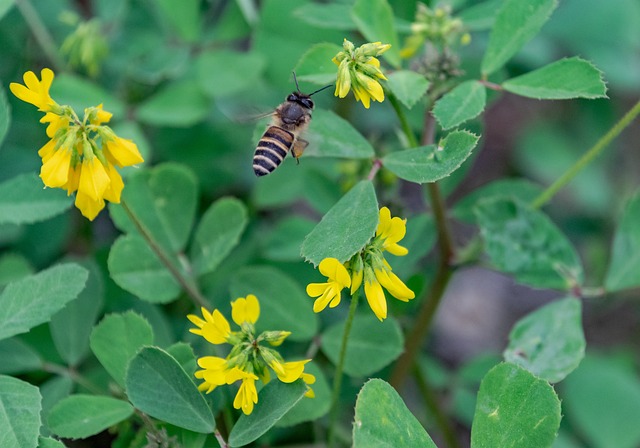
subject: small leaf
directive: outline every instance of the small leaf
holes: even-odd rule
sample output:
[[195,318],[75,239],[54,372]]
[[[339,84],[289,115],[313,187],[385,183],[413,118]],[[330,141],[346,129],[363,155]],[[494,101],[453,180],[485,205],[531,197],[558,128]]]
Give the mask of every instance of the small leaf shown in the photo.
[[315,376],[316,382],[311,385],[315,396],[311,399],[302,399],[292,408],[277,422],[277,426],[282,427],[292,426],[304,422],[317,420],[329,412],[331,401],[331,390],[322,370],[312,361],[305,365],[304,371]]
[[48,437],[44,437],[40,436],[38,439],[38,448],[65,448],[64,444],[58,440]]
[[[122,235],[114,242],[109,253],[108,264],[110,275],[119,286],[144,300],[154,303],[166,303],[172,301],[180,294],[181,288],[177,281],[163,263],[139,235]],[[177,260],[171,258],[174,266],[178,265]]]
[[573,246],[554,224],[542,213],[516,201],[500,197],[494,197],[481,202],[475,209],[481,234],[485,243],[485,249],[493,264],[498,270],[515,275],[518,281],[535,287],[565,289],[583,281],[583,274],[581,262]]
[[181,0],[179,3],[171,0],[155,0],[155,2],[167,22],[171,24],[181,38],[187,42],[197,42],[202,30],[202,25],[200,4],[199,0]]
[[498,11],[493,28],[491,32],[488,45],[481,64],[481,70],[484,76],[489,75],[499,69],[512,57],[530,40],[537,34],[557,6],[557,0],[530,0],[526,1],[516,0],[506,0]]
[[297,282],[277,269],[271,266],[255,266],[241,268],[232,277],[230,283],[230,290],[233,300],[239,297],[244,297],[249,294],[254,294],[259,300],[261,309],[260,318],[256,324],[258,332],[269,330],[283,330],[292,332],[288,339],[295,341],[305,341],[310,339],[316,334],[318,326],[318,318],[310,306],[311,300]]
[[325,4],[317,3],[308,3],[294,10],[294,15],[301,20],[318,28],[323,28],[339,30],[355,30],[356,26],[350,15],[351,5],[338,3],[329,3]]
[[560,402],[552,387],[545,381],[518,366],[508,363],[501,363],[489,371],[482,381],[478,396],[471,434],[471,448],[491,447],[512,448],[519,447],[550,447],[556,436],[560,422]]
[[[371,375],[393,362],[403,351],[403,335],[398,323],[392,316],[381,322],[371,313],[364,315],[360,314],[355,316],[349,336],[344,368],[344,372],[350,376],[361,377]],[[338,363],[345,326],[344,321],[330,326],[324,333],[321,340],[321,345],[323,352],[334,364]]]
[[22,255],[15,253],[7,252],[0,257],[0,288],[2,288],[12,281],[19,280],[29,275],[34,273],[34,271],[29,260]]
[[331,111],[319,109],[314,112],[307,135],[311,144],[304,154],[306,156],[352,158],[370,158],[374,156],[374,150],[370,143],[348,122]]
[[586,345],[581,320],[582,307],[580,300],[573,298],[567,298],[549,304],[529,314],[517,322],[509,336],[509,344],[503,355],[506,361],[519,365],[535,375],[552,383],[561,381],[578,366],[584,355]]
[[342,262],[346,261],[364,246],[373,236],[378,223],[378,206],[374,188],[370,181],[361,181],[339,200],[322,219],[305,239],[302,246],[301,255],[316,266],[324,259],[330,257],[336,258]]
[[450,129],[478,116],[484,110],[486,103],[486,88],[476,80],[470,80],[462,83],[446,94],[436,102],[433,113],[443,129]]
[[616,230],[612,246],[612,250],[611,259],[605,281],[605,287],[607,291],[612,292],[618,291],[623,289],[636,287],[640,285],[640,227],[637,225],[640,220],[640,192],[638,192],[627,203]]
[[265,433],[288,411],[300,401],[307,389],[303,381],[300,379],[293,383],[288,384],[275,380],[270,381],[267,385],[263,387],[258,396],[258,402],[255,406],[252,413],[248,415],[241,415],[235,424],[229,436],[229,445],[232,447],[239,447],[250,443]]
[[17,338],[11,338],[0,341],[0,359],[3,361],[0,364],[0,373],[7,374],[14,374],[23,373],[40,369],[42,366],[42,361],[38,352],[22,341]]
[[74,439],[85,438],[99,433],[131,416],[134,410],[128,402],[110,397],[77,394],[63,399],[51,409],[48,418],[48,427],[55,434],[61,437]]
[[448,176],[454,171],[469,157],[479,138],[473,134],[466,131],[454,131],[446,136],[439,146],[433,145],[424,146],[391,153],[382,159],[383,165],[399,177],[403,179],[418,183],[434,182]]
[[52,189],[44,187],[40,178],[32,173],[26,173],[17,176],[0,184],[0,224],[28,224],[49,219],[66,211],[73,205],[73,198],[67,196],[66,192],[60,189]]
[[146,319],[132,311],[121,314],[112,314],[105,317],[94,329],[90,337],[90,345],[91,349],[102,365],[115,381],[121,386],[125,387],[125,376],[128,363],[143,346],[153,344],[154,340],[153,330]]
[[115,118],[125,119],[125,105],[121,100],[100,85],[81,77],[67,73],[56,74],[49,93],[55,99],[58,104],[71,106],[76,112],[80,113],[86,108],[95,106],[99,104],[103,104],[105,110],[113,114]]
[[41,424],[40,412],[41,408],[41,397],[37,387],[16,378],[0,375],[0,447],[5,448],[27,448],[36,446]]
[[218,50],[201,53],[196,63],[199,88],[211,97],[222,97],[236,94],[249,89],[258,82],[266,66],[266,61],[261,53],[249,52],[237,52],[226,50]]
[[393,11],[387,0],[356,0],[351,12],[351,17],[356,24],[358,29],[369,42],[380,42],[383,44],[391,44],[391,48],[382,55],[392,66],[399,68],[401,62],[399,41],[395,27]]
[[176,81],[168,85],[141,104],[136,111],[137,118],[142,122],[156,126],[179,127],[190,127],[202,121],[210,113],[211,103],[205,96],[197,85],[191,80]]
[[426,92],[429,87],[429,81],[426,80],[424,76],[416,72],[409,70],[399,70],[389,74],[387,82],[387,86],[396,97],[410,110],[422,97]]
[[590,62],[577,57],[562,59],[536,70],[508,80],[501,85],[504,89],[515,94],[536,99],[560,99],[583,98],[593,99],[606,97],[606,86],[602,77],[602,73]]
[[215,421],[213,415],[204,398],[192,380],[174,358],[166,352],[156,347],[145,347],[132,359],[127,370],[126,379],[126,388],[128,397],[135,407],[153,417],[174,425],[199,433],[212,433],[215,428]]
[[6,14],[13,6],[15,2],[15,0],[4,0],[0,1],[0,19],[2,19]]
[[[342,51],[342,47],[335,44],[323,42],[315,45],[302,55],[294,70],[296,74],[298,81],[304,81],[319,84],[333,84],[336,79],[338,67],[332,62],[332,58]],[[300,8],[318,7],[333,6],[346,7],[346,5],[330,5],[308,4]]]
[[67,263],[54,266],[37,274],[29,276],[9,284],[0,295],[0,336],[0,340],[18,334],[26,332],[35,326],[49,321],[52,315],[59,311],[70,301],[77,297],[84,287],[89,273],[77,264]]
[[435,444],[419,422],[406,406],[394,388],[381,379],[371,379],[365,383],[358,395],[355,408],[355,417],[353,427],[353,448],[359,448],[380,447],[378,448],[411,447],[436,448]]
[[199,275],[213,272],[219,264],[231,251],[238,243],[247,223],[247,211],[243,203],[234,198],[221,198],[211,205],[202,218],[196,231],[191,250],[191,258],[195,272]]
[[314,229],[316,223],[306,218],[291,216],[282,220],[275,224],[268,234],[265,234],[263,241],[263,254],[265,258],[276,261],[299,261],[301,243],[306,235]]
[[466,7],[457,14],[457,17],[463,21],[465,29],[472,31],[482,31],[491,29],[495,21],[496,15],[496,11],[501,7],[504,0],[486,0],[481,3],[474,4]]
[[[6,136],[11,120],[11,109],[7,99],[5,91],[3,87],[0,87],[0,147]],[[4,14],[3,8],[7,6],[0,4],[0,20]]]

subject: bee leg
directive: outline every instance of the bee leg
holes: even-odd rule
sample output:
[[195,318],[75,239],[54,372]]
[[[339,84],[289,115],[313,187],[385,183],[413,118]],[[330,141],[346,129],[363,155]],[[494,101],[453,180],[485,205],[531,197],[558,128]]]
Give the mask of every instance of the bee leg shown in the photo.
[[297,139],[294,144],[291,150],[292,155],[295,157],[297,164],[299,164],[299,159],[308,145],[310,143],[309,142],[303,139]]

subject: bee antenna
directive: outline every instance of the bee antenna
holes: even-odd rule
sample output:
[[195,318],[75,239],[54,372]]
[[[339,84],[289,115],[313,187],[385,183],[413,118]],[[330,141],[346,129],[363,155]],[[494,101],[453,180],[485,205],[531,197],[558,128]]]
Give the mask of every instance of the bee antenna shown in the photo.
[[308,95],[311,96],[324,90],[330,87],[333,87],[333,84],[332,84],[325,86],[315,91]]
[[295,71],[292,71],[294,81],[298,92],[300,93],[300,91]]

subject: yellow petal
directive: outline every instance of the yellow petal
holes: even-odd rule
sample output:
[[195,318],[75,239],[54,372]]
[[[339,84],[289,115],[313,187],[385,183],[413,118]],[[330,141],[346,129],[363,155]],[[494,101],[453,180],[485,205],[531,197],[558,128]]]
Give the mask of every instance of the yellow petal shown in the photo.
[[202,336],[208,341],[213,344],[221,344],[226,342],[231,332],[229,323],[223,315],[216,309],[211,316],[212,316],[212,322],[207,321],[202,328]]
[[78,189],[81,192],[92,200],[97,202],[103,199],[104,192],[109,187],[110,179],[103,165],[95,156],[93,159],[85,158],[82,163],[82,169]]
[[403,256],[408,254],[408,249],[404,247],[397,244],[384,244],[384,249],[391,253],[392,254],[398,256]]
[[39,149],[38,154],[42,159],[42,162],[45,163],[54,155],[56,143],[54,139],[50,140],[44,145]]
[[369,78],[366,83],[366,89],[371,96],[373,98],[377,101],[380,102],[384,101],[384,91],[382,87],[378,81],[374,79]]
[[67,182],[71,160],[71,152],[63,148],[60,148],[52,154],[41,167],[40,176],[47,187],[55,188],[63,186]]
[[121,193],[124,187],[124,184],[121,176],[113,165],[109,164],[107,167],[107,174],[110,180],[109,186],[104,193],[104,199],[109,201],[113,203],[120,203]]
[[383,235],[384,238],[388,232],[390,228],[391,222],[391,214],[389,209],[385,206],[379,210],[379,222],[376,231],[376,236]]
[[232,303],[232,318],[236,324],[240,325],[244,322],[255,324],[259,317],[260,311],[259,303],[255,295],[250,294],[245,298],[240,298]]
[[75,206],[81,211],[82,215],[91,221],[93,221],[100,211],[104,208],[105,204],[104,200],[101,198],[98,200],[93,200],[92,198],[80,191],[78,191],[76,195]]
[[352,296],[358,289],[359,289],[362,283],[364,271],[362,268],[361,270],[352,272],[352,278],[351,289],[350,291]]
[[278,376],[279,380],[285,383],[290,383],[295,381],[299,378],[301,378],[304,370],[304,365],[310,361],[310,359],[305,360],[285,363],[282,365],[283,369],[282,375],[276,371]]
[[387,289],[392,296],[400,300],[405,301],[415,298],[415,293],[404,284],[393,272],[382,269],[376,269],[375,272],[376,279]]
[[320,272],[331,280],[337,282],[342,288],[350,286],[351,282],[351,279],[348,272],[342,263],[340,263],[337,259],[333,258],[326,258],[320,262],[319,268]]
[[329,283],[312,283],[307,285],[306,290],[307,294],[311,297],[317,297],[322,295],[329,286]]
[[117,139],[108,141],[106,145],[108,154],[115,160],[119,167],[129,166],[141,163],[144,161],[137,147],[133,141],[117,137],[115,138]]
[[381,321],[387,317],[387,306],[384,292],[380,284],[374,279],[370,281],[365,280],[364,290],[369,305],[372,310],[378,319]]

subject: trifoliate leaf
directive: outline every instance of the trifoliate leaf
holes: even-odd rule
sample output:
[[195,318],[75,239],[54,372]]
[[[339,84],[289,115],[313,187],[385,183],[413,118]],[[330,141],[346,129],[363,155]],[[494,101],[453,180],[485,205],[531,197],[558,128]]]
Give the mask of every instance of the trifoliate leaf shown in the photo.
[[409,70],[401,70],[393,72],[389,75],[386,84],[393,94],[410,110],[422,97],[426,92],[429,87],[429,83],[424,76],[416,72]]
[[436,102],[433,112],[434,115],[443,129],[449,129],[458,126],[466,121],[474,118],[484,111],[486,100],[486,88],[480,83],[474,80],[470,80],[462,83],[446,94]]

